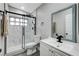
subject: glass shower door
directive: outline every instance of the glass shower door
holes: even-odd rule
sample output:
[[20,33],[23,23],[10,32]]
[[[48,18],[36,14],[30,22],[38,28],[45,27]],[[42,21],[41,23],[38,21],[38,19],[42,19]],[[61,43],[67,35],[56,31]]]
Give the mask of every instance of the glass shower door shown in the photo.
[[34,24],[33,23],[34,19],[32,18],[26,18],[27,20],[27,26],[25,26],[25,46],[26,48],[26,44],[27,44],[34,41],[33,39],[34,31]]
[[22,26],[20,25],[21,21],[20,23],[21,17],[10,17],[9,20],[8,28],[8,32],[7,45],[7,53],[8,53],[20,50],[21,48],[22,50]]
[[22,17],[24,18],[20,17],[10,16],[9,20],[8,31],[7,44],[7,53],[15,52],[20,51],[18,50],[24,51],[25,47],[26,49],[26,44],[27,44],[34,41],[33,39],[34,31],[34,24],[33,23],[34,19],[32,18],[26,17]]

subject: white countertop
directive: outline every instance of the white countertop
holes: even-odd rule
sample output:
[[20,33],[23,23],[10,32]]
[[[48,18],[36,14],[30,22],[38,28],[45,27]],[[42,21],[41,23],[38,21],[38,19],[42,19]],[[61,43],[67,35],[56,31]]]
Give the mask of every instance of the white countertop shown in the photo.
[[65,40],[61,41],[64,43],[60,43],[60,45],[58,48],[57,46],[59,43],[58,44],[57,39],[53,38],[49,38],[39,41],[47,44],[48,44],[48,45],[53,47],[66,53],[73,56],[79,56],[79,43],[75,43],[67,41],[63,41]]

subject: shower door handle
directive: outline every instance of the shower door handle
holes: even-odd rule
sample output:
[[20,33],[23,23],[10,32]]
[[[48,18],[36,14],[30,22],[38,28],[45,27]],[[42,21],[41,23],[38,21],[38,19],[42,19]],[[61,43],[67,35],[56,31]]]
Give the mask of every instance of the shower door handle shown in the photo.
[[22,48],[25,49],[25,31],[24,33],[25,30],[24,29],[26,28],[22,27]]

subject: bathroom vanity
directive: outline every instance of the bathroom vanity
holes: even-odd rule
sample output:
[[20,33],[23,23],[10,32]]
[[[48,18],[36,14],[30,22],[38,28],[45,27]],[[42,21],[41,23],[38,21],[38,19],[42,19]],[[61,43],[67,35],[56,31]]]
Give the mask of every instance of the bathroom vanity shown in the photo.
[[40,43],[40,56],[79,56],[79,43],[75,43],[67,41],[63,41],[65,40],[61,41],[64,43],[59,43],[58,44],[57,39],[53,38],[46,38],[48,39],[41,40]]

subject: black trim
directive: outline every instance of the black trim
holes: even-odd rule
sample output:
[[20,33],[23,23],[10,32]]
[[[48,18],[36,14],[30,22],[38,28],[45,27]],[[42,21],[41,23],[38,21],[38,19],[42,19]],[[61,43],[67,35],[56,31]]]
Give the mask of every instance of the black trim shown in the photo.
[[18,15],[25,16],[32,18],[37,18],[30,15],[26,15],[13,12],[9,11],[6,10],[6,13],[10,13]]
[[[4,32],[3,31],[4,39],[4,55],[6,55],[7,51],[7,34]],[[4,8],[3,19],[3,29],[4,27],[4,19],[7,14],[6,11],[6,6],[4,2]],[[4,29],[2,30],[4,31]]]
[[34,33],[36,36],[36,17],[35,19],[34,30],[35,33]]
[[0,12],[3,12],[4,14],[4,11],[0,10]]

